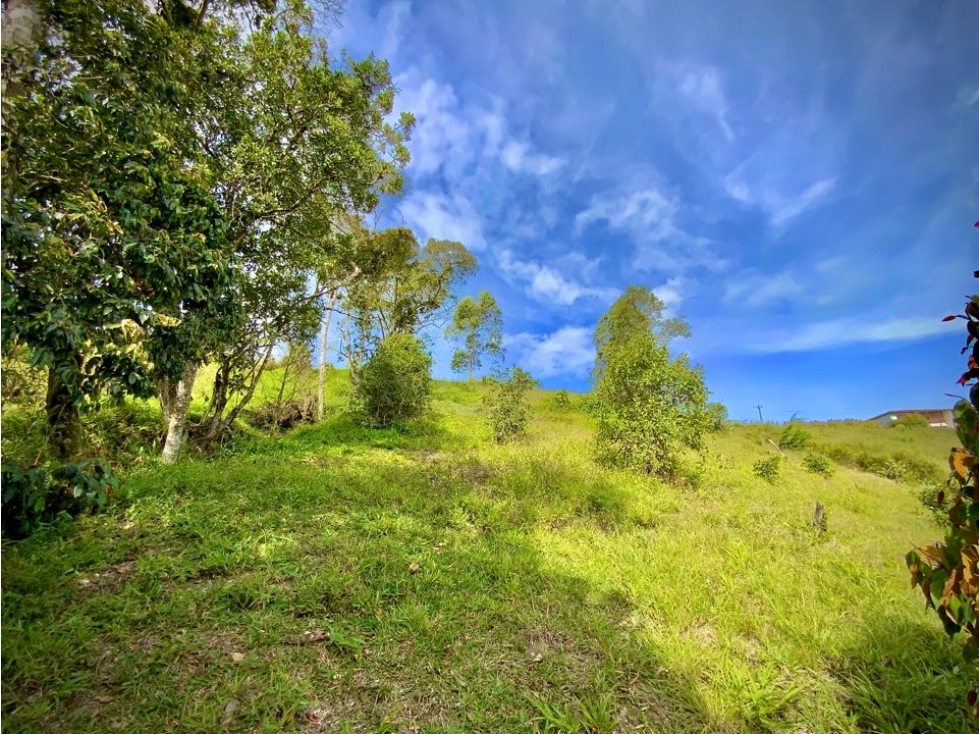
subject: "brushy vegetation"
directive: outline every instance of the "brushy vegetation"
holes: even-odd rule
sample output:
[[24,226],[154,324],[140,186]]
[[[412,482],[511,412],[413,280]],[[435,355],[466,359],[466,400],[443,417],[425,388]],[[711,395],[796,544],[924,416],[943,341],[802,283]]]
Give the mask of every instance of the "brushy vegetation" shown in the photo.
[[911,413],[903,416],[893,423],[893,427],[914,428],[930,428],[930,422],[926,417],[919,413]]
[[530,409],[527,399],[528,392],[540,385],[529,373],[517,366],[504,371],[497,377],[488,381],[490,388],[484,397],[484,409],[496,443],[504,443],[525,434],[530,416]]
[[[3,550],[3,721],[9,731],[349,731],[353,732],[580,731],[887,733],[971,731],[964,709],[970,665],[908,587],[901,560],[909,545],[927,542],[935,530],[910,488],[842,465],[830,480],[811,474],[793,459],[783,461],[777,490],[752,475],[752,464],[769,453],[767,426],[737,426],[710,438],[696,488],[665,484],[644,475],[596,466],[591,455],[594,418],[577,408],[556,408],[553,394],[532,390],[526,439],[498,446],[479,414],[486,386],[436,382],[431,390],[433,421],[407,429],[363,429],[344,412],[350,389],[345,373],[333,371],[327,381],[327,420],[272,437],[242,432],[210,461],[189,456],[170,468],[146,461],[126,471],[120,498],[107,512],[53,525]],[[906,442],[903,433],[867,426],[806,427],[828,440],[862,442],[880,452],[904,450],[937,465],[952,433]],[[818,497],[832,520],[831,533],[815,534],[813,506]],[[258,393],[275,400],[274,373]]]
[[808,472],[826,477],[831,477],[834,472],[832,464],[829,460],[815,452],[810,452],[803,458],[803,466]]
[[752,471],[755,476],[764,480],[770,483],[775,483],[779,476],[782,461],[780,456],[773,454],[771,456],[757,460],[752,466]]
[[683,449],[700,449],[710,423],[706,407],[708,392],[704,383],[702,368],[691,363],[687,354],[672,357],[669,348],[671,339],[689,335],[689,327],[683,319],[665,317],[665,306],[647,287],[629,286],[600,319],[595,331],[596,363],[593,373],[595,413],[597,420],[595,439],[596,453],[600,462],[611,467],[625,468],[672,479],[683,473]]
[[806,448],[809,444],[811,440],[811,434],[798,424],[793,422],[788,424],[782,432],[778,442],[780,449],[799,450]]
[[[950,475],[945,488],[938,491],[934,501],[935,507],[947,508],[944,539],[907,552],[906,561],[913,586],[920,587],[928,607],[935,609],[947,634],[952,638],[961,633],[965,640],[964,659],[973,663],[979,660],[979,383],[971,385],[969,400],[959,400],[954,407],[956,434],[962,446],[952,448],[949,457]],[[979,295],[975,295],[965,303],[964,313],[946,317],[946,321],[962,318],[967,324],[967,337],[962,352],[971,351],[966,370],[957,381],[963,386],[979,377]],[[979,679],[967,694],[967,702],[974,717],[979,721]],[[979,270],[973,274],[979,279]]]

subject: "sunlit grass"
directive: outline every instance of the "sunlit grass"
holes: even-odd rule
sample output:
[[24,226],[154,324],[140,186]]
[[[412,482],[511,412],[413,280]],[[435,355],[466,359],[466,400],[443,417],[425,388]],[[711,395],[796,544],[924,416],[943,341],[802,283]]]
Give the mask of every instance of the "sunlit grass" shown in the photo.
[[[361,429],[341,411],[347,399],[345,374],[336,370],[329,381],[330,410],[325,421],[272,438],[248,437],[211,461],[191,457],[168,469],[148,461],[128,473],[125,502],[109,514],[51,528],[3,551],[3,721],[9,731],[412,731],[901,732],[966,732],[969,724],[960,713],[970,678],[958,651],[909,585],[903,553],[939,535],[908,486],[839,466],[830,480],[804,471],[801,452],[789,452],[774,486],[752,476],[751,465],[773,450],[780,426],[736,427],[712,439],[705,459],[692,462],[682,487],[597,467],[591,460],[591,418],[578,410],[556,408],[550,393],[535,392],[535,416],[526,440],[497,447],[479,413],[482,385],[437,383],[431,419],[408,431]],[[952,434],[843,425],[812,428],[816,441],[866,445],[879,453],[903,449],[940,465]],[[826,508],[828,531],[819,534],[810,521],[817,500]]]

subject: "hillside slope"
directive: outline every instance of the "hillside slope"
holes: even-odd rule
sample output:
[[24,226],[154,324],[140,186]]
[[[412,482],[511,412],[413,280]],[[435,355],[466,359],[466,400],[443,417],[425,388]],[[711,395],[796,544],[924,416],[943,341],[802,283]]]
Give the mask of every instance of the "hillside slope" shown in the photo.
[[[530,436],[509,446],[493,446],[479,413],[479,388],[451,382],[436,386],[435,420],[411,433],[357,429],[338,409],[344,402],[342,375],[333,376],[329,420],[276,437],[245,440],[212,461],[189,459],[169,468],[146,464],[127,476],[128,505],[3,548],[3,710],[5,729],[92,731],[301,731],[414,732],[507,731],[808,732],[966,732],[969,724],[959,712],[969,682],[958,652],[908,583],[904,552],[939,535],[909,486],[840,466],[829,480],[803,470],[801,452],[790,452],[774,485],[753,476],[752,463],[772,452],[780,426],[735,426],[715,439],[682,488],[596,467],[591,461],[591,420],[582,410],[556,408],[552,394],[538,392]],[[846,424],[812,428],[817,441],[905,451],[940,467],[951,436]],[[827,508],[828,532],[819,535],[810,522],[815,501]]]

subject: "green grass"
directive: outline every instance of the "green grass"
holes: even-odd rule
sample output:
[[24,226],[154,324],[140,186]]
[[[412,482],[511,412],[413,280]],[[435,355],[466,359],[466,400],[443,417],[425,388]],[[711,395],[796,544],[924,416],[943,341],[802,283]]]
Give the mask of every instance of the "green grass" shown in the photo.
[[[685,486],[669,486],[592,464],[590,419],[576,409],[556,408],[551,395],[538,390],[529,436],[513,445],[495,446],[479,416],[480,385],[436,383],[433,418],[408,432],[362,430],[343,415],[345,380],[339,370],[331,376],[328,419],[272,439],[251,434],[211,461],[192,457],[168,468],[146,461],[127,472],[124,500],[109,513],[51,527],[3,550],[3,722],[5,731],[653,732],[967,732],[970,723],[960,714],[973,672],[909,583],[902,555],[939,535],[908,485],[839,466],[831,479],[806,472],[803,452],[789,452],[773,485],[752,475],[752,464],[774,451],[780,426],[736,426],[713,439],[704,460],[692,461]],[[886,429],[845,424],[808,427],[817,443],[859,444],[881,453],[903,450],[940,466],[952,436],[948,432]],[[827,533],[817,533],[810,523],[817,500],[826,507]]]

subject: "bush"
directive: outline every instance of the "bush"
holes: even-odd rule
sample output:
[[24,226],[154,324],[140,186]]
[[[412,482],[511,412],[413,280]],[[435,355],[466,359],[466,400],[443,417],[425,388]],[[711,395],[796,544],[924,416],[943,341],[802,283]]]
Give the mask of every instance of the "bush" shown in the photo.
[[244,417],[247,423],[253,427],[267,430],[272,429],[287,430],[300,423],[312,423],[316,422],[317,407],[316,402],[316,396],[310,393],[305,395],[301,398],[289,400],[281,403],[266,403],[244,412]]
[[368,427],[387,427],[393,424],[414,421],[427,411],[431,388],[431,358],[424,350],[420,340],[409,334],[393,334],[385,339],[362,371],[357,391],[358,411],[361,422]]
[[707,427],[706,400],[707,394],[701,369],[691,365],[685,355],[671,360],[667,346],[656,342],[650,334],[633,339],[619,348],[607,350],[607,360],[595,389],[598,423],[596,435],[596,447],[599,462],[609,466],[626,467],[667,478],[675,477],[679,471],[682,446],[700,448]]
[[778,444],[781,449],[800,450],[806,447],[810,443],[811,437],[810,433],[800,426],[794,423],[789,423],[785,428],[780,436]]
[[926,417],[919,413],[911,413],[900,418],[896,421],[890,424],[893,427],[899,426],[909,428],[930,428],[930,422]]
[[810,452],[803,458],[803,466],[806,471],[825,477],[830,477],[834,474],[832,465],[828,459],[814,452]]
[[529,419],[529,407],[526,401],[526,394],[538,384],[530,374],[518,367],[504,371],[490,383],[491,387],[484,399],[484,406],[496,443],[504,443],[526,432],[526,426]]
[[4,459],[2,463],[2,532],[5,537],[19,538],[28,535],[42,523],[51,521],[62,512],[74,516],[86,511],[103,508],[119,483],[108,464],[102,460],[85,460],[64,464],[49,471],[46,467],[29,468],[15,461]]
[[557,408],[564,409],[571,407],[571,397],[569,392],[563,388],[554,393],[554,403]]
[[933,485],[942,481],[944,473],[940,466],[931,461],[901,450],[885,453],[875,453],[860,445],[853,447],[836,444],[819,445],[819,452],[841,465],[848,466],[889,479],[915,485],[922,484]]
[[781,460],[781,456],[773,454],[767,458],[761,459],[754,463],[752,470],[754,475],[770,483],[774,483],[777,479],[779,475]]
[[945,503],[946,491],[946,486],[942,485],[936,486],[928,486],[922,487],[918,493],[918,498],[933,520],[939,527],[946,528],[952,527],[948,515],[948,508]]

